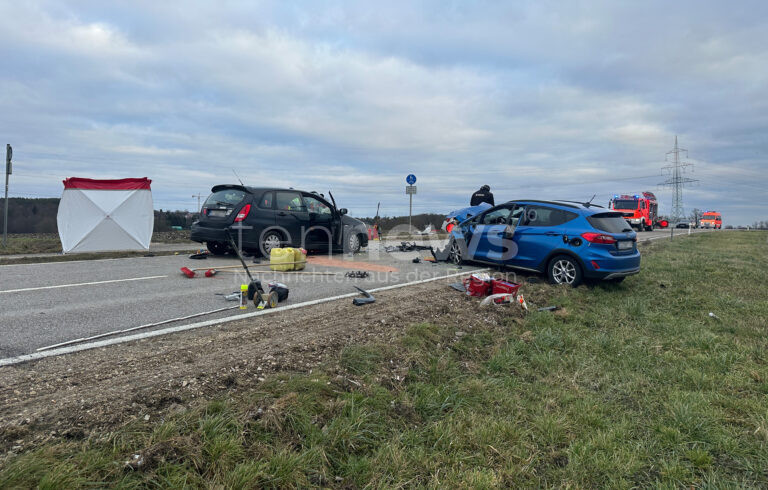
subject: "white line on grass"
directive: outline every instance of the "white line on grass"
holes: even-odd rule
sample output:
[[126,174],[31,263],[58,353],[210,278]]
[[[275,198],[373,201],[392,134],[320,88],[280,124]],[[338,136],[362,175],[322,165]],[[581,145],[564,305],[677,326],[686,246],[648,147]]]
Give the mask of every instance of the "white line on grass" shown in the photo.
[[[211,320],[190,324],[105,340],[24,355],[11,358],[0,359],[0,367],[8,366],[49,357],[72,353],[137,340],[210,326],[216,325],[263,315],[267,315],[347,298],[359,296],[359,291],[327,298],[318,299],[272,309],[268,309]],[[440,276],[412,282],[387,286],[368,290],[371,293],[395,289],[479,272],[485,272],[491,269],[485,268]]]

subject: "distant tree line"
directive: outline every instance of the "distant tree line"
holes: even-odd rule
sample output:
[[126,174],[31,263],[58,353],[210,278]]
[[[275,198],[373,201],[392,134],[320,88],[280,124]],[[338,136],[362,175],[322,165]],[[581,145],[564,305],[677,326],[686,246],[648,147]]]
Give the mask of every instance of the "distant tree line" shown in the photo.
[[[56,223],[59,198],[9,198],[8,203],[8,233],[57,233],[57,227]],[[0,235],[4,225],[4,209],[5,203],[3,198],[0,198]]]
[[[412,216],[412,225],[420,231],[427,227],[431,223],[434,229],[439,230],[445,218],[444,214],[424,213]],[[409,221],[409,216],[400,216],[398,217],[381,217],[379,220],[381,233],[386,233],[398,226],[407,226]],[[371,226],[376,223],[376,218],[367,217],[359,219]]]
[[[8,232],[13,234],[36,233],[58,233],[57,224],[57,215],[59,202],[59,198],[9,198],[8,221]],[[197,216],[186,211],[172,211],[154,210],[154,231],[170,231],[173,226],[179,226],[184,229],[188,229]],[[0,234],[2,233],[4,218],[4,199],[0,197]]]

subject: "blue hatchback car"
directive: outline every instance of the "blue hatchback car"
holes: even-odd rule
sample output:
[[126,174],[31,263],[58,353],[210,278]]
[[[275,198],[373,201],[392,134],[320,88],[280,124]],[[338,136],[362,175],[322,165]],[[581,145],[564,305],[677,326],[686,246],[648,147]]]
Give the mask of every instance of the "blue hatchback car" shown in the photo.
[[501,265],[548,274],[550,283],[577,286],[585,279],[598,279],[619,282],[629,275],[638,273],[640,269],[640,255],[636,245],[636,233],[620,213],[606,210],[596,205],[556,201],[516,200],[495,206],[465,220],[452,228],[449,245],[449,260],[457,264],[465,260]]

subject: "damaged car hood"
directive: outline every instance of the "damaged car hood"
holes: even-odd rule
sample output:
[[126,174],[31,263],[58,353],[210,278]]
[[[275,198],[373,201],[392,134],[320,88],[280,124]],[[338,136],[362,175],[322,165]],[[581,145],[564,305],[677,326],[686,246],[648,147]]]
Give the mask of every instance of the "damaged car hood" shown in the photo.
[[448,219],[454,218],[460,223],[479,214],[488,209],[492,207],[490,204],[482,203],[476,206],[472,206],[453,211],[447,214],[446,217]]

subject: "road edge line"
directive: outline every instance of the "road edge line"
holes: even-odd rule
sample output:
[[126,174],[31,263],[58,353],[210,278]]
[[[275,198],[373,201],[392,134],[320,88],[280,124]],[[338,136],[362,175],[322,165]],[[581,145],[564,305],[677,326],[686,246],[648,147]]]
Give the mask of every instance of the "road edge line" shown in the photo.
[[[0,360],[0,368],[51,357],[57,356],[144,339],[236,321],[319,304],[359,296],[359,292],[355,292],[326,298],[322,298],[273,309],[269,309],[218,319],[210,320],[153,331],[68,347],[33,353]],[[367,291],[372,293],[432,282],[453,277],[480,272],[488,272],[490,268],[484,268],[435,277],[407,283],[391,285],[368,290]]]

